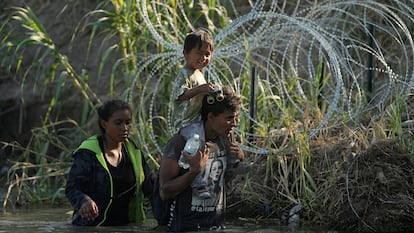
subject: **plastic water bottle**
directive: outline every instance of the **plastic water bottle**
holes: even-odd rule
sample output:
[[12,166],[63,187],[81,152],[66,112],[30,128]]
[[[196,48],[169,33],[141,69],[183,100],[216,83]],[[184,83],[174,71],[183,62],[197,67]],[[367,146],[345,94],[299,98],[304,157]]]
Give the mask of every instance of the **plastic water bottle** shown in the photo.
[[[198,134],[193,134],[193,136],[187,140],[186,145],[185,143],[184,151],[188,153],[189,155],[194,156],[200,147],[201,142]],[[183,155],[181,155],[179,160],[178,162],[180,167],[185,168],[183,169],[188,169],[190,166],[187,162]]]

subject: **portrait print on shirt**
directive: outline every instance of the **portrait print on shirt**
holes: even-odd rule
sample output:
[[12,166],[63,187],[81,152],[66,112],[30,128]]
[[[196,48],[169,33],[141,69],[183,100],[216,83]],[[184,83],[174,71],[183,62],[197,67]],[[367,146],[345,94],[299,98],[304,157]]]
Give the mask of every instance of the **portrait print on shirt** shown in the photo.
[[[207,189],[212,195],[212,197],[208,199],[201,199],[194,195],[192,197],[192,211],[201,212],[208,212],[218,210],[222,210],[224,198],[222,194],[223,190],[224,180],[224,172],[227,165],[227,161],[223,151],[218,148],[217,144],[206,142],[210,148],[210,154],[205,169],[204,180],[207,185]],[[217,206],[217,209],[214,208]]]

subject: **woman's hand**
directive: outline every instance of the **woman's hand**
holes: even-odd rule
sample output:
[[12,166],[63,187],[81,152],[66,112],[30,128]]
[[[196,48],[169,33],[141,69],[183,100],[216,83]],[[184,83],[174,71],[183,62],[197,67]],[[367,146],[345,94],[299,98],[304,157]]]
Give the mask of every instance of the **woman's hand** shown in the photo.
[[81,217],[90,221],[94,220],[99,214],[99,210],[95,202],[91,199],[90,199],[85,202],[84,202],[79,210],[79,213]]

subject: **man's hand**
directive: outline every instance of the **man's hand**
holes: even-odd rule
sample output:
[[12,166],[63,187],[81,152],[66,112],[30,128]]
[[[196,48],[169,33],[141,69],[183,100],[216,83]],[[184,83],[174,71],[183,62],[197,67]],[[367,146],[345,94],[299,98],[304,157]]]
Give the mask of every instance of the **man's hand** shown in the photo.
[[183,151],[182,152],[182,153],[184,157],[187,161],[190,166],[190,170],[196,172],[197,172],[197,174],[205,168],[207,160],[208,160],[210,151],[209,147],[206,145],[197,151],[197,153],[193,156],[189,155],[187,152]]

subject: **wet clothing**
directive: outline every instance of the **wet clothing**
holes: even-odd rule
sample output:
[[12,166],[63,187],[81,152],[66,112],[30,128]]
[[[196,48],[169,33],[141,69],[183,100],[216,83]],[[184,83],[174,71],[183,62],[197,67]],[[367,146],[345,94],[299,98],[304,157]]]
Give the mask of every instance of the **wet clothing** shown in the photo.
[[[118,167],[113,167],[107,164],[103,151],[103,141],[102,136],[92,136],[84,141],[73,154],[74,162],[69,172],[65,192],[66,196],[74,209],[71,224],[85,226],[114,225],[123,225],[131,222],[140,223],[145,219],[145,215],[143,207],[144,203],[144,196],[149,196],[152,191],[151,171],[147,164],[143,155],[134,143],[128,139],[123,146],[122,152],[124,156]],[[89,199],[94,200],[98,207],[99,211],[99,216],[92,221],[85,220],[77,213],[84,202]]]
[[[130,161],[129,156],[122,156],[122,159],[117,167],[112,166],[105,158],[108,168],[112,177],[114,193],[111,206],[109,207],[107,216],[106,221],[101,225],[108,225],[112,226],[117,225],[125,225],[129,223],[128,216],[128,212],[124,210],[128,209],[128,207],[130,198],[134,195],[136,188],[135,175]],[[127,153],[124,145],[121,153],[125,155]]]
[[[210,149],[210,154],[206,165],[204,178],[210,186],[206,187],[213,192],[212,198],[206,199],[201,199],[194,195],[190,186],[189,186],[181,193],[177,195],[171,205],[171,215],[167,226],[169,231],[175,232],[217,229],[222,228],[224,224],[225,196],[225,191],[224,186],[225,182],[224,177],[227,165],[226,154],[223,142],[225,138],[219,137],[212,141],[206,141]],[[163,157],[171,157],[178,160],[187,138],[186,134],[190,132],[195,132],[199,133],[201,141],[205,141],[204,125],[201,122],[191,124],[180,131],[180,134],[176,134],[167,144]]]
[[197,95],[188,100],[183,101],[179,101],[178,97],[188,90],[207,83],[205,78],[201,71],[197,70],[195,71],[184,68],[182,68],[179,73],[175,81],[173,93],[175,102],[173,118],[173,122],[174,134],[181,128],[193,122],[200,120],[200,113],[202,102],[204,95]]

